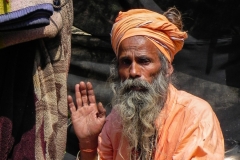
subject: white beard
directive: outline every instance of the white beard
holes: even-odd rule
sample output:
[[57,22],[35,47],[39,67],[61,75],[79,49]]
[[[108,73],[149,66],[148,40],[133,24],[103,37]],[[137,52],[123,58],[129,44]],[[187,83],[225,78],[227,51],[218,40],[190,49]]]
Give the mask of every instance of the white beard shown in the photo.
[[[157,131],[154,123],[160,112],[165,103],[168,89],[169,82],[169,78],[165,76],[160,72],[157,77],[156,76],[151,84],[143,80],[139,79],[128,79],[120,83],[118,87],[116,87],[116,91],[113,98],[112,105],[118,112],[121,118],[123,127],[123,135],[129,140],[130,150],[134,150],[138,148],[140,151],[140,159],[146,159],[150,152],[152,148],[150,144],[153,136],[154,137]],[[138,90],[132,90],[133,87],[140,89]]]

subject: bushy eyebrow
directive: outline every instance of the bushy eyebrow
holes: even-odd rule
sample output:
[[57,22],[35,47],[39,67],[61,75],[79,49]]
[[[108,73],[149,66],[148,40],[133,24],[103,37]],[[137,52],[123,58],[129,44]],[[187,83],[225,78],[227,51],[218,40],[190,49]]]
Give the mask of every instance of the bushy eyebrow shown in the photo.
[[122,58],[126,59],[124,58],[130,58],[130,56],[129,55],[125,55],[123,56],[119,56],[118,60],[119,59],[124,59]]

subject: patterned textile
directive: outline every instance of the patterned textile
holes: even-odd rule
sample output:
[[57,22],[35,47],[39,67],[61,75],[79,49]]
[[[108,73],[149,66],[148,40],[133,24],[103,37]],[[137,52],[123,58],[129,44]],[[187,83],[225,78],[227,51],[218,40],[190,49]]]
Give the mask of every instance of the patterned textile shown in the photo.
[[[11,35],[5,32],[0,32],[0,40],[7,40],[14,43],[8,43],[8,47],[4,46],[0,51],[0,60],[1,64],[0,69],[0,129],[0,160],[4,160],[8,158],[16,160],[26,159],[49,160],[59,160],[63,158],[65,151],[66,143],[67,121],[68,112],[67,107],[67,75],[69,66],[71,50],[71,28],[73,21],[73,8],[71,0],[60,0],[62,5],[57,11],[55,10],[49,26],[36,29],[12,32]],[[51,33],[51,36],[41,36],[47,33]],[[61,22],[61,26],[59,27],[57,22]],[[53,17],[57,14],[57,20]]]

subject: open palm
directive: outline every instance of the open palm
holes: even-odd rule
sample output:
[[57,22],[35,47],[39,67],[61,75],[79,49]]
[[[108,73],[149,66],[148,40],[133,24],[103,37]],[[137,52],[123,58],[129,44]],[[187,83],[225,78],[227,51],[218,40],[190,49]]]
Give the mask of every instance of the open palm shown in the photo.
[[85,144],[86,143],[92,143],[92,145],[97,145],[97,138],[105,122],[106,112],[106,111],[103,107],[102,103],[100,103],[96,104],[95,96],[94,93],[92,85],[90,82],[84,83],[85,82],[81,82],[75,86],[76,106],[75,105],[71,96],[68,96],[68,102],[69,108],[71,112],[71,118],[75,133],[81,143]]

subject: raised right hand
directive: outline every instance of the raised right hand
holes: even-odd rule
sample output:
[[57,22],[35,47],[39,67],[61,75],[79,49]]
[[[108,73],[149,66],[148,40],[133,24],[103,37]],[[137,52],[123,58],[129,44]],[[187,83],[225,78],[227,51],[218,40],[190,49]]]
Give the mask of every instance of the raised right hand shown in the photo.
[[95,96],[94,93],[92,85],[90,82],[85,83],[83,82],[78,83],[80,84],[76,84],[75,89],[76,102],[77,106],[76,107],[71,96],[68,96],[68,102],[69,108],[71,112],[71,118],[75,133],[79,140],[80,144],[80,148],[93,149],[97,147],[97,139],[100,132],[105,122],[106,112],[106,111],[101,103],[96,104]]

